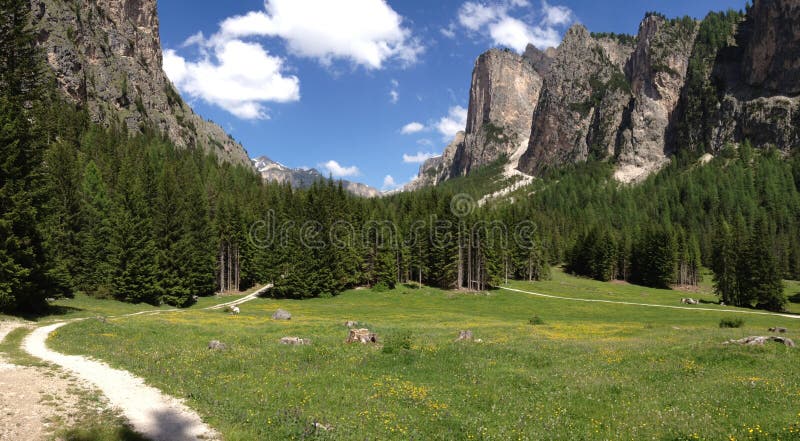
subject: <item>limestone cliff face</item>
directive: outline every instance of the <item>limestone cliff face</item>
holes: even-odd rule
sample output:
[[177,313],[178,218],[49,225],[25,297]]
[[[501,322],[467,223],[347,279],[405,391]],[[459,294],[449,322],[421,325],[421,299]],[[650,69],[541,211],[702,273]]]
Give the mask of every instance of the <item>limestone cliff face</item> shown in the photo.
[[196,115],[188,105],[184,103],[162,69],[162,56],[156,0],[31,0],[34,25],[38,32],[38,43],[45,50],[47,62],[53,70],[60,87],[68,97],[85,106],[94,122],[109,125],[115,121],[121,122],[133,133],[138,132],[145,123],[162,131],[179,147],[204,149],[231,163],[249,166],[250,161],[242,146],[230,138],[219,126]]
[[536,175],[553,166],[586,160],[590,157],[603,158],[613,155],[618,129],[623,119],[623,112],[630,100],[630,85],[624,73],[624,64],[634,48],[628,43],[608,38],[594,38],[582,25],[576,25],[568,30],[561,45],[557,49],[544,75],[544,89],[534,112],[529,145],[519,164],[519,170]]
[[633,97],[627,111],[626,120],[620,129],[615,158],[618,167],[615,176],[619,181],[632,182],[645,177],[665,164],[669,155],[675,147],[675,132],[676,112],[686,79],[687,70],[698,26],[694,21],[669,21],[657,16],[649,16],[642,22],[637,39],[637,46],[626,66],[626,75],[630,79]]
[[473,71],[465,137],[461,153],[456,156],[457,161],[453,166],[453,174],[458,176],[463,175],[476,168],[490,164],[502,156],[510,157],[522,144],[526,144],[530,132],[533,113],[543,84],[542,79],[531,64],[515,53],[494,49],[480,56]]
[[729,143],[738,143],[747,139],[757,147],[774,146],[785,152],[800,145],[800,4],[792,0],[761,0],[754,3],[745,21],[740,24],[734,43],[720,51],[712,75],[713,82],[724,91],[719,98],[718,112],[713,113],[706,125],[711,128],[709,147],[716,152]]
[[430,159],[422,165],[418,179],[410,184],[409,188],[431,185],[453,177],[462,176],[473,170],[489,164],[503,157],[512,158],[518,150],[526,148],[530,132],[532,117],[543,83],[542,78],[529,61],[515,53],[505,50],[493,49],[483,54],[477,59],[473,71],[468,112],[467,125],[464,132],[459,133],[440,157]]
[[[493,50],[481,56],[476,64],[470,95],[469,120],[463,140],[457,139],[441,156],[424,164],[415,185],[431,185],[468,172],[513,152],[522,157],[513,165],[521,172],[536,176],[551,168],[592,159],[614,162],[616,180],[635,183],[661,168],[680,149],[714,153],[729,145],[749,140],[757,147],[774,146],[786,152],[800,145],[800,4],[795,0],[757,0],[744,17],[734,12],[718,14],[701,23],[690,18],[670,19],[651,13],[641,22],[638,35],[591,34],[581,24],[569,28],[560,46],[542,51],[530,45],[519,61],[515,55]],[[532,114],[528,146],[523,151],[513,151],[514,141],[524,140],[525,114]],[[486,133],[513,133],[501,143]]]

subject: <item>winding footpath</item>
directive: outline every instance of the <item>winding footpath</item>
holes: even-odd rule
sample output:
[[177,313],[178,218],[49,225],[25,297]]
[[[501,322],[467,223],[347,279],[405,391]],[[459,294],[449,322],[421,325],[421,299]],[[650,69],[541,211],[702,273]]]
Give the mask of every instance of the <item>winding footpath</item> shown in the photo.
[[800,315],[755,311],[750,311],[727,309],[680,306],[652,304],[644,303],[598,299],[593,299],[575,298],[545,294],[506,287],[500,287],[500,289],[540,297],[561,300],[591,303],[599,303],[634,306],[697,311],[725,312],[729,313],[759,315],[774,316],[796,319],[800,319]]
[[[216,440],[221,439],[220,434],[203,422],[201,417],[180,400],[170,396],[153,387],[147,385],[143,379],[134,375],[127,371],[113,368],[104,362],[93,360],[83,356],[66,355],[47,349],[46,340],[50,334],[61,327],[83,319],[77,319],[57,323],[35,329],[24,340],[21,347],[30,355],[59,366],[78,378],[98,388],[108,400],[110,405],[120,410],[135,431],[154,441],[177,441]],[[258,291],[239,299],[205,308],[203,310],[218,310],[226,307],[239,305],[252,300],[273,286],[268,285]],[[153,315],[168,312],[180,312],[181,310],[172,309],[160,311],[149,311],[123,315],[109,318],[122,318],[143,315]]]

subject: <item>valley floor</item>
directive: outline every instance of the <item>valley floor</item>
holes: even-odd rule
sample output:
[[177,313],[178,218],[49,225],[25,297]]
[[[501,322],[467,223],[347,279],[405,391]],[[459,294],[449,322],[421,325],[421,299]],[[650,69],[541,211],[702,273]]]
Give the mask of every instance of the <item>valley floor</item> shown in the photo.
[[[227,440],[312,438],[321,439],[636,439],[800,439],[800,378],[796,376],[800,350],[773,344],[761,348],[721,344],[729,339],[768,334],[767,327],[788,327],[788,337],[800,342],[800,320],[784,316],[744,314],[710,303],[682,309],[566,300],[503,290],[482,294],[466,294],[403,286],[392,292],[351,291],[335,298],[300,301],[260,299],[241,305],[240,316],[206,308],[210,303],[183,311],[101,320],[86,320],[63,327],[47,341],[50,347],[63,353],[92,355],[144,378],[149,384],[185,401]],[[511,282],[510,288],[551,296],[679,306],[681,296],[713,301],[711,294],[655,290],[631,285],[603,283],[571,277],[556,270],[551,282]],[[377,332],[381,345],[345,345],[347,319]],[[286,335],[312,339],[310,346],[286,346],[278,343]],[[720,319],[739,316],[745,320],[743,328],[720,329]],[[277,322],[269,317],[278,307],[292,312],[292,321]],[[459,331],[468,329],[482,342],[454,342]],[[215,338],[229,345],[227,351],[209,351],[206,344]]]

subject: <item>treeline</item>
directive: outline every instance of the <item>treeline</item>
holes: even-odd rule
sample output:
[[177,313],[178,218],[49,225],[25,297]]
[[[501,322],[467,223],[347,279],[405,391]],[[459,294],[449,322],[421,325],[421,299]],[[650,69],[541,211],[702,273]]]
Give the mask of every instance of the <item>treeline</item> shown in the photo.
[[615,182],[608,163],[592,162],[559,170],[514,195],[515,201],[480,207],[474,202],[494,186],[492,168],[433,188],[371,200],[354,197],[333,181],[320,182],[305,191],[264,182],[251,170],[219,163],[216,158],[194,150],[179,150],[146,126],[134,137],[120,123],[104,129],[92,124],[85,113],[60,100],[55,83],[46,75],[27,26],[27,1],[0,2],[0,134],[0,310],[36,309],[45,305],[45,298],[80,292],[127,301],[188,306],[194,297],[274,282],[273,296],[299,298],[335,295],[345,289],[366,285],[379,290],[413,282],[445,288],[483,290],[513,279],[535,280],[547,277],[550,266],[564,263],[571,272],[603,280],[620,279],[655,287],[698,283],[701,264],[714,269],[717,289],[727,303],[778,310],[785,304],[780,278],[800,278],[800,157],[785,158],[775,151],[754,152],[748,144],[725,151],[705,166],[685,152],[664,170],[635,187]]
[[543,182],[533,198],[518,202],[537,217],[545,236],[554,239],[548,252],[574,273],[603,280],[620,279],[656,287],[699,283],[699,266],[713,268],[719,294],[728,303],[743,306],[759,306],[776,310],[786,304],[780,280],[800,278],[800,161],[797,154],[787,158],[776,150],[754,151],[746,141],[739,149],[730,147],[705,166],[685,157],[637,186],[629,186],[613,182],[609,166],[602,164],[587,164]]

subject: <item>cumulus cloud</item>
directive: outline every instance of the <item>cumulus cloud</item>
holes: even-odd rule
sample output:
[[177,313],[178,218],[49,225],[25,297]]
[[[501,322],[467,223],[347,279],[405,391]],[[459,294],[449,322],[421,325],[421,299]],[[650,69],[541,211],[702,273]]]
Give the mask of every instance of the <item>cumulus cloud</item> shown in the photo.
[[422,123],[416,122],[412,122],[405,125],[401,130],[401,134],[408,135],[418,133],[423,131],[427,128]]
[[414,63],[424,49],[422,45],[403,24],[403,18],[389,6],[385,0],[348,0],[335,2],[328,0],[265,0],[265,9],[226,19],[221,25],[219,38],[278,37],[285,41],[288,51],[295,55],[315,59],[327,66],[337,59],[348,60],[367,69],[381,69],[388,60],[397,60],[406,64]]
[[[264,119],[269,118],[263,103],[270,102],[282,103],[300,100],[300,81],[296,76],[284,74],[284,59],[269,54],[261,45],[237,40],[230,40],[214,45],[199,60],[191,61],[179,55],[173,50],[165,50],[163,60],[163,67],[167,75],[180,90],[190,96],[221,107],[241,119]],[[186,41],[195,44],[202,36],[195,35]]]
[[442,134],[445,141],[449,141],[460,131],[465,130],[467,122],[468,111],[463,107],[459,106],[455,106],[450,108],[447,116],[441,118],[436,125],[436,129]]
[[354,166],[349,166],[349,167],[340,165],[337,161],[333,160],[329,161],[321,164],[319,164],[319,168],[336,178],[348,177],[357,176],[360,174],[358,167]]
[[383,182],[382,191],[389,191],[394,190],[402,186],[402,184],[398,184],[395,180],[391,175],[386,175],[384,178]]
[[557,46],[560,42],[560,35],[564,28],[574,21],[574,15],[568,7],[556,5],[551,5],[543,0],[540,10],[536,11],[527,0],[506,0],[504,1],[488,3],[475,1],[469,1],[462,4],[457,14],[458,24],[470,33],[478,35],[483,35],[491,39],[494,44],[509,47],[521,53],[529,43],[542,49]]
[[403,162],[410,164],[420,164],[431,158],[439,156],[438,154],[432,153],[419,152],[413,155],[405,154],[403,156]]

